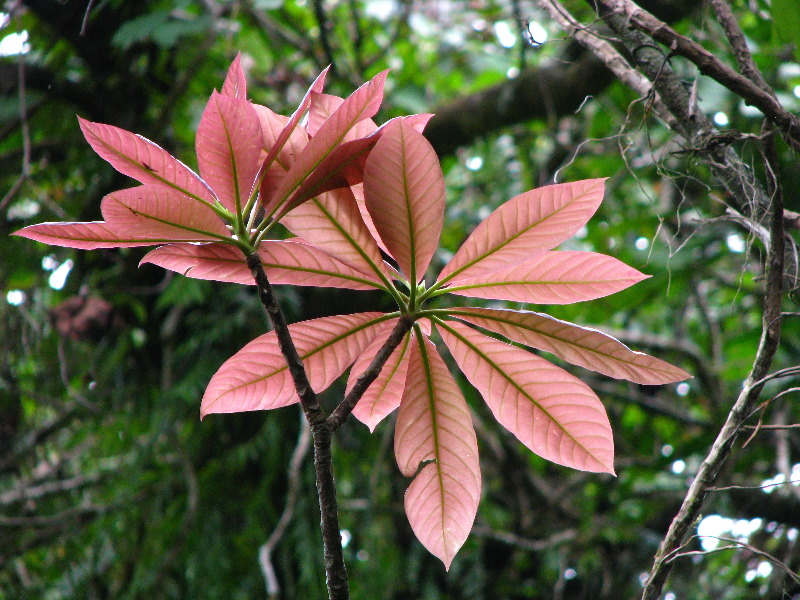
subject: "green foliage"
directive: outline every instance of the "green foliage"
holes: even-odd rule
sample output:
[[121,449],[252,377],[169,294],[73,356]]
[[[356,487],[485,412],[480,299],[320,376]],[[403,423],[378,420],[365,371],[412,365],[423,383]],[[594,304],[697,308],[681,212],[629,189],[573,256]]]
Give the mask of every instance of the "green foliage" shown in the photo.
[[[443,245],[454,252],[484,212],[524,189],[553,180],[570,181],[613,174],[606,202],[577,242],[582,248],[611,254],[653,277],[608,304],[598,301],[546,309],[559,318],[605,329],[696,374],[686,388],[653,389],[580,374],[599,393],[616,425],[617,479],[591,477],[546,464],[503,434],[467,387],[467,400],[475,410],[485,485],[475,533],[446,575],[414,540],[399,503],[405,484],[393,471],[387,430],[372,435],[358,423],[348,423],[337,438],[336,460],[344,527],[355,536],[346,550],[355,598],[635,598],[663,533],[751,366],[760,331],[763,244],[726,213],[723,194],[699,156],[667,142],[673,135],[646,114],[630,92],[617,83],[567,117],[544,118],[496,131],[444,158],[449,206]],[[287,463],[297,438],[298,418],[294,411],[197,419],[197,404],[210,374],[266,325],[251,290],[171,278],[149,265],[138,268],[142,251],[85,253],[57,250],[3,235],[0,239],[0,338],[6,341],[0,367],[0,428],[0,465],[11,442],[17,454],[12,468],[0,467],[0,495],[37,483],[95,476],[77,488],[0,506],[0,598],[254,598],[266,595],[256,553],[278,521],[286,499]],[[223,14],[211,18],[200,1],[185,5],[193,23],[207,22],[214,32],[169,34],[174,43],[159,43],[142,31],[124,48],[109,41],[136,18],[170,28],[184,18],[169,2],[95,3],[86,36],[77,36],[87,3],[52,3],[52,13],[29,10],[10,26],[27,30],[32,51],[25,59],[31,175],[2,209],[3,234],[33,222],[98,219],[100,197],[127,184],[90,151],[80,134],[74,114],[144,133],[195,168],[192,141],[208,90],[218,85],[238,47],[248,56],[255,100],[288,115],[319,68],[327,64],[311,4],[287,2],[259,6],[275,29],[262,27],[246,3],[225,4]],[[445,107],[483,79],[503,77],[499,64],[519,67],[520,43],[506,50],[497,41],[492,24],[502,18],[516,31],[515,16],[504,2],[429,14],[432,31],[374,15],[361,2],[324,3],[335,26],[329,35],[338,69],[331,88],[340,93],[388,66],[395,86],[379,119]],[[666,589],[680,598],[786,598],[799,590],[777,565],[769,577],[745,578],[763,560],[743,548],[681,559]],[[764,521],[748,542],[798,570],[794,487],[786,485],[769,495],[754,489],[710,493],[704,514]],[[273,558],[284,598],[324,596],[312,470],[306,462],[294,517]],[[797,110],[798,63],[773,36],[774,15],[768,2],[732,3],[761,70],[790,110]],[[739,444],[718,485],[757,486],[798,462],[794,434],[762,428],[745,449]],[[54,307],[83,290],[111,302],[118,317],[97,340],[64,338],[49,319]],[[13,124],[20,108],[16,89],[2,87],[0,190],[11,190],[21,171],[23,133]],[[292,322],[314,310],[319,317],[362,301],[359,310],[387,310],[347,292],[280,291]],[[761,118],[727,92],[712,92],[701,76],[698,88],[706,114],[727,113],[730,128],[760,136]],[[703,12],[680,26],[733,66],[720,31]],[[799,416],[791,394],[765,406],[748,424],[798,423]],[[775,369],[794,366],[800,353],[797,318],[787,318]],[[796,156],[778,143],[788,209],[798,211]],[[544,22],[552,37],[543,47],[524,51],[527,66],[534,68],[566,48],[556,27]],[[52,289],[40,263],[48,255],[75,263],[63,290]],[[749,138],[734,145],[760,175],[757,140]],[[55,420],[62,425],[27,451],[24,440]],[[796,378],[771,382],[762,399],[798,385]],[[3,82],[16,81],[16,57],[2,57]],[[698,75],[680,58],[670,60],[690,87]],[[587,22],[595,17],[587,3],[565,3]],[[20,306],[4,301],[12,290],[25,292]],[[433,259],[437,269],[448,261],[443,252]],[[788,299],[783,310],[799,310]],[[686,549],[701,550],[695,538]]]

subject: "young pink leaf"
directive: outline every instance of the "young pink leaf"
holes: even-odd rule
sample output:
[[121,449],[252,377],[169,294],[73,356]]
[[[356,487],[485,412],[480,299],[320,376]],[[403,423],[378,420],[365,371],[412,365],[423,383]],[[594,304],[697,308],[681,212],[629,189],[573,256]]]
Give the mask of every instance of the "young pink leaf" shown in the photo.
[[[281,136],[285,134],[288,118],[275,113],[266,106],[253,104],[253,108],[258,116],[261,127],[263,150],[270,151],[277,147]],[[275,153],[274,162],[271,162],[270,169],[276,168],[285,173],[294,161],[295,156],[299,154],[308,142],[308,135],[300,128],[294,128],[280,146],[280,150]]]
[[247,99],[247,84],[245,74],[241,64],[241,53],[237,53],[229,68],[227,75],[222,87],[221,93],[224,95],[245,100]]
[[79,117],[79,123],[85,137],[97,154],[110,163],[116,170],[145,184],[159,184],[164,185],[190,197],[200,199],[210,204],[215,200],[212,190],[188,167],[157,145],[143,137],[113,126],[87,121]]
[[103,221],[94,222],[48,222],[29,226],[11,234],[16,235],[51,245],[76,248],[86,250],[92,250],[102,248],[131,247],[144,246],[167,243],[172,239],[156,238],[150,239],[134,238],[124,232],[118,232]]
[[445,200],[444,180],[436,154],[429,142],[409,125],[401,121],[386,130],[367,160],[364,175],[364,190],[366,207],[381,238],[411,283],[415,284],[423,277],[431,259],[437,248],[444,218]]
[[[297,193],[300,187],[321,164],[343,141],[348,131],[359,122],[375,115],[383,98],[383,89],[387,71],[383,71],[355,91],[342,104],[321,127],[296,159],[272,197],[266,200],[265,204],[269,212],[288,201],[288,208],[282,212],[289,210],[299,203]],[[330,165],[325,166],[330,169]]]
[[[307,111],[310,104],[311,95],[315,92],[322,92],[329,67],[326,67],[315,80],[305,94],[298,107],[291,116],[271,146],[265,138],[265,147],[268,153],[262,164],[262,170],[269,170],[278,156],[282,155],[285,145],[293,135],[300,120]],[[278,187],[262,186],[262,193],[261,202],[268,216],[273,215],[284,199],[275,196]],[[287,162],[285,167],[287,170],[299,153],[291,150],[292,160]]]
[[364,195],[363,182],[351,186],[351,190],[356,200],[357,205],[362,218],[369,232],[378,245],[380,249],[388,255],[391,256],[391,254],[386,246],[383,242],[366,207],[366,203]]
[[[311,101],[309,109],[308,121],[306,125],[306,130],[309,135],[313,137],[344,101],[344,99],[330,94],[314,93],[311,97]],[[358,123],[347,132],[344,139],[346,141],[352,140],[366,136],[373,132],[377,129],[377,125],[370,119],[366,119]]]
[[[353,132],[359,130],[368,120],[361,121],[345,136],[343,142],[329,153],[316,168],[299,186],[275,217],[277,221],[294,207],[309,199],[325,192],[343,187],[350,187],[362,183],[366,160],[374,147],[386,130],[386,124],[398,122],[405,122],[419,132],[424,127],[431,115],[426,114],[396,118],[364,137],[347,141]],[[265,182],[262,186],[262,195],[273,194],[283,183],[285,177],[281,176]]]
[[[409,362],[409,345],[412,341],[409,333],[391,355],[378,376],[368,388],[353,410],[353,415],[373,431],[380,422],[400,405],[405,385]],[[364,373],[378,352],[383,346],[396,321],[392,321],[380,332],[357,360],[351,368],[347,383],[346,393],[349,393],[359,377]]]
[[596,371],[611,377],[648,385],[656,385],[681,381],[690,377],[689,373],[664,361],[645,354],[633,351],[616,339],[597,330],[578,326],[540,313],[508,310],[476,308],[449,308],[449,315],[501,334],[511,340],[549,352],[573,364]]
[[282,219],[282,223],[296,235],[325,252],[337,260],[370,277],[374,277],[378,273],[385,273],[382,256],[378,247],[360,216],[353,194],[349,188],[342,188],[324,194],[297,207]]
[[221,203],[234,213],[240,212],[250,196],[260,165],[262,138],[259,119],[250,103],[244,100],[227,96],[214,92],[208,102],[201,118],[196,135],[196,147],[199,169],[203,178],[214,190]]
[[588,386],[562,369],[527,351],[489,337],[457,321],[438,322],[441,336],[461,370],[482,395],[498,421],[535,453],[555,463],[586,471],[613,473],[613,437],[605,410],[598,398]]
[[231,237],[225,225],[210,207],[180,194],[172,189],[158,185],[143,185],[136,187],[115,191],[105,196],[101,203],[102,214],[109,227],[133,238],[163,238],[175,241],[205,241]]
[[603,198],[605,179],[594,179],[562,184],[551,185],[526,192],[506,202],[497,209],[474,230],[439,276],[439,282],[455,278],[477,277],[481,274],[520,263],[556,246],[576,233],[596,211]]
[[447,291],[459,295],[483,298],[542,304],[566,304],[594,299],[615,293],[649,277],[610,256],[593,252],[571,251],[553,251],[544,253],[518,265],[484,273],[479,276],[453,279]]
[[[228,413],[270,409],[288,405],[299,401],[285,360],[282,355],[274,332],[269,332],[252,341],[224,363],[211,379],[201,403],[201,417],[213,413]],[[361,354],[390,316],[379,313],[360,313],[321,318],[292,324],[289,328],[313,389],[317,392],[324,391]]]
[[[328,287],[361,290],[371,290],[381,287],[381,283],[373,280],[337,261],[313,246],[297,241],[276,241],[271,240],[260,243],[259,252],[270,282],[275,285],[286,284],[302,286]],[[182,244],[163,246],[152,251],[143,258],[141,263],[151,263],[193,278],[251,285],[255,283],[240,250],[229,245],[212,243],[199,245]]]
[[[417,328],[412,345],[405,392],[400,405],[395,432],[395,453],[400,470],[406,476],[415,478],[406,492],[404,504],[409,521],[416,536],[429,551],[443,561],[447,570],[471,530],[480,498],[481,480],[477,443],[470,412],[458,386],[432,343]],[[420,463],[427,463],[419,470]]]

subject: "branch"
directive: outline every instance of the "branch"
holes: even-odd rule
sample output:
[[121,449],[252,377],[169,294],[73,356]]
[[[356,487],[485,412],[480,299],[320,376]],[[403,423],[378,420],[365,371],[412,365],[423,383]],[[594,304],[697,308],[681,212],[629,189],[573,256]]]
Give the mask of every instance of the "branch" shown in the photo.
[[775,93],[767,83],[754,61],[747,45],[746,39],[726,0],[711,0],[711,4],[730,44],[741,73],[747,77],[761,89],[775,97]]
[[765,89],[732,69],[695,41],[679,34],[668,25],[629,0],[597,0],[597,5],[606,11],[612,11],[624,17],[627,23],[668,47],[672,54],[683,56],[692,62],[701,73],[710,77],[742,98],[749,104],[759,109],[783,132],[785,140],[796,150],[800,150],[800,118],[790,113]]
[[246,256],[246,262],[256,283],[259,297],[269,317],[276,334],[281,353],[285,359],[307,420],[312,427],[318,427],[324,423],[325,417],[316,395],[310,384],[301,358],[298,353],[290,334],[287,323],[269,282],[258,254],[254,253]]
[[564,6],[557,0],[538,0],[539,7],[548,13],[570,37],[574,37],[580,44],[590,51],[603,62],[606,67],[623,83],[636,92],[643,98],[649,98],[656,115],[667,124],[670,129],[680,131],[680,125],[663,104],[653,89],[652,83],[643,75],[635,70],[619,52],[607,41],[591,31],[570,14]]
[[745,421],[749,418],[756,404],[763,385],[760,381],[767,373],[779,344],[781,320],[781,307],[784,258],[783,202],[780,187],[776,185],[776,161],[773,136],[766,136],[764,154],[771,195],[770,228],[771,243],[766,263],[766,284],[761,338],[752,369],[741,391],[709,453],[700,466],[679,510],[657,552],[651,574],[643,592],[642,600],[657,600],[671,569],[670,559],[681,545],[686,534],[698,515],[706,495],[712,487],[721,468],[730,453],[736,437]]
[[81,475],[66,479],[47,482],[37,485],[27,485],[31,482],[26,482],[22,485],[11,489],[0,495],[0,506],[5,506],[29,500],[37,500],[49,495],[61,492],[75,490],[88,485],[96,483],[103,477],[99,474],[94,474],[87,476]]
[[343,423],[372,382],[377,378],[386,362],[411,328],[413,324],[412,320],[406,317],[401,317],[394,329],[368,367],[357,379],[352,389],[327,419],[327,426],[333,431],[337,430]]
[[[540,66],[524,69],[517,78],[508,80],[473,94],[459,98],[432,111],[436,113],[426,128],[425,135],[440,156],[451,154],[458,148],[471,143],[476,139],[504,127],[531,120],[543,120],[563,117],[574,113],[587,99],[604,91],[616,79],[599,58],[584,50],[576,43],[568,43],[560,55]],[[669,23],[686,17],[699,7],[699,3],[691,0],[642,0],[642,4]]]

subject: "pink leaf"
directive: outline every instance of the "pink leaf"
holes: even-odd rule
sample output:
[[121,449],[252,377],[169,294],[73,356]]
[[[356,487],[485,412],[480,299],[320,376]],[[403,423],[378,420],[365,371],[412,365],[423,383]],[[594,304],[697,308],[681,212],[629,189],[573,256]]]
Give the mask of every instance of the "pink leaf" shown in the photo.
[[529,352],[484,335],[457,321],[450,321],[438,324],[441,336],[462,371],[484,398],[496,418],[524,444],[535,453],[555,463],[586,471],[613,473],[613,437],[605,409],[593,391],[581,381],[560,368]]
[[475,308],[448,309],[450,315],[503,335],[511,340],[549,352],[569,362],[601,373],[611,377],[648,385],[655,385],[680,381],[692,377],[689,373],[662,360],[632,350],[614,338],[597,330],[578,326],[540,313],[521,311]]
[[[368,279],[363,275],[332,258],[320,250],[299,241],[270,241],[261,242],[259,253],[270,282],[275,285],[288,284],[300,286],[308,286],[371,290],[380,287],[380,283]],[[254,285],[254,281],[240,250],[228,244],[211,244],[198,245],[181,244],[164,246],[151,251],[142,259],[141,263],[151,263],[193,278]]]
[[69,247],[87,250],[102,248],[129,247],[144,246],[167,243],[173,240],[161,238],[145,239],[132,237],[123,232],[116,231],[103,221],[93,222],[53,222],[43,223],[26,227],[12,234],[51,245]]
[[262,134],[258,117],[250,102],[214,92],[208,102],[201,118],[196,136],[196,147],[199,169],[203,178],[214,190],[221,203],[234,213],[239,213],[251,194],[260,164]]
[[391,256],[391,254],[383,242],[366,207],[366,203],[364,195],[363,183],[359,183],[351,186],[351,190],[356,200],[359,211],[364,222],[371,235],[378,245],[380,249],[388,255]]
[[283,218],[282,223],[292,232],[314,246],[322,250],[337,260],[370,277],[374,277],[379,272],[384,273],[383,260],[378,247],[362,220],[354,197],[349,188],[342,188],[324,194],[297,207]]
[[[326,67],[315,80],[307,91],[298,107],[294,112],[271,146],[265,144],[265,148],[269,151],[260,168],[269,170],[272,166],[274,161],[283,153],[284,146],[293,135],[300,120],[306,112],[310,104],[311,95],[315,92],[322,92],[329,67]],[[273,215],[284,200],[275,196],[278,187],[262,186],[262,195],[261,202],[268,216]],[[293,157],[285,166],[287,170],[299,153],[289,150]]]
[[[269,151],[277,146],[281,137],[285,132],[289,119],[275,113],[266,106],[253,104],[253,108],[256,112],[261,125],[263,149]],[[300,128],[294,128],[281,145],[280,151],[276,152],[271,168],[278,168],[283,172],[289,169],[295,158],[302,150],[308,142],[308,135]]]
[[[269,332],[252,341],[224,363],[211,379],[201,403],[201,415],[271,409],[291,404],[299,400],[286,363],[280,351],[274,331]],[[317,392],[324,391],[361,354],[389,317],[380,313],[362,313],[321,318],[292,324],[289,329],[306,369],[312,388]]]
[[247,96],[247,84],[245,74],[241,64],[241,53],[237,53],[229,69],[221,91],[223,95],[246,100]]
[[[356,405],[353,411],[353,415],[373,431],[380,422],[400,405],[405,385],[409,362],[409,345],[412,337],[408,334],[401,343],[390,356],[378,376],[368,388]],[[378,352],[383,346],[396,321],[392,321],[385,326],[363,353],[356,361],[351,369],[347,384],[346,393],[349,393],[359,377],[365,372]]]
[[[327,94],[313,93],[311,99],[311,103],[309,109],[309,116],[306,130],[310,136],[314,136],[325,122],[345,100],[343,98]],[[351,128],[344,137],[344,141],[348,141],[364,137],[375,131],[377,126],[372,119],[365,119]]]
[[[432,343],[419,333],[417,328],[412,347],[405,392],[400,405],[395,432],[395,452],[400,471],[408,477],[416,475],[405,495],[405,510],[414,533],[423,545],[443,562],[448,569],[455,555],[466,539],[472,527],[480,498],[481,478],[476,437],[472,424],[470,412],[458,386]],[[420,463],[427,463],[418,471]]]
[[435,151],[423,136],[407,124],[402,121],[386,130],[367,160],[364,176],[364,190],[366,205],[381,239],[413,285],[423,277],[431,259],[437,248],[444,218],[445,198],[444,180]]
[[566,304],[594,299],[615,293],[649,277],[609,256],[592,252],[570,251],[553,251],[544,253],[518,265],[484,273],[479,276],[453,279],[448,291],[457,295],[540,304]]
[[[273,195],[265,204],[270,211],[288,202],[285,212],[301,202],[297,193],[300,187],[331,153],[343,142],[348,131],[359,122],[375,115],[383,98],[383,89],[387,71],[383,71],[374,78],[360,87],[340,105],[311,139],[308,144],[296,159]],[[330,168],[329,163],[326,168]]]
[[484,273],[520,263],[556,246],[576,233],[594,213],[602,200],[605,179],[594,179],[543,187],[521,194],[503,204],[478,226],[464,243],[441,273],[438,281],[444,281],[456,277],[476,277]]
[[159,184],[164,185],[190,197],[201,199],[211,204],[215,199],[212,190],[192,170],[150,140],[114,126],[96,123],[79,118],[79,123],[85,137],[94,150],[120,172],[145,184]]
[[158,185],[143,185],[138,187],[115,191],[104,197],[101,204],[101,211],[108,226],[133,238],[164,238],[176,241],[205,241],[231,237],[225,225],[211,208],[204,204],[180,194],[169,188]]

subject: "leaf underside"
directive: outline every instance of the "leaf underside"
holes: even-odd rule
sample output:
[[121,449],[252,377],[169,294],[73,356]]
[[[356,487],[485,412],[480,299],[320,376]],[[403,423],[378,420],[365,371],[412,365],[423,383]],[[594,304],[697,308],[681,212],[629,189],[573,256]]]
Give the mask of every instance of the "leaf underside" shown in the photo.
[[602,201],[605,179],[594,179],[547,186],[526,192],[507,201],[476,227],[440,274],[439,281],[446,281],[454,277],[464,278],[477,277],[482,274],[518,264],[555,247],[576,233],[592,216]]
[[364,175],[365,204],[381,239],[404,273],[412,283],[416,283],[422,278],[437,247],[444,219],[445,197],[444,179],[434,150],[424,137],[409,125],[401,121],[386,130],[367,160]]
[[609,335],[597,330],[576,325],[539,313],[523,311],[477,308],[460,308],[447,311],[450,315],[484,328],[499,333],[509,339],[553,354],[566,361],[611,377],[648,385],[656,385],[681,381],[690,377],[689,373],[665,361],[630,349],[621,342]]
[[[269,409],[289,405],[299,400],[285,360],[278,345],[275,333],[269,332],[252,341],[224,363],[211,379],[201,403],[201,416],[213,413],[227,413]],[[289,329],[299,354],[304,363],[311,386],[317,392],[324,391],[362,353],[389,317],[381,313],[359,313],[322,318],[291,324]]]
[[489,337],[457,321],[438,322],[441,336],[460,368],[486,401],[497,420],[531,450],[540,456],[555,463],[585,471],[613,473],[613,440],[610,425],[604,408],[594,392],[584,383],[564,370],[529,352]]
[[459,388],[432,343],[415,327],[415,338],[412,344],[407,380],[397,419],[395,434],[395,453],[400,470],[405,476],[415,476],[406,493],[404,502],[406,513],[414,533],[423,545],[449,568],[454,556],[463,544],[472,528],[480,497],[481,481],[477,442],[469,410]]
[[[409,362],[409,348],[412,336],[408,334],[390,356],[377,377],[367,389],[354,408],[353,415],[373,431],[380,422],[400,405],[405,385]],[[394,324],[394,322],[383,329],[352,366],[347,384],[346,393],[349,393],[360,375],[364,373],[378,352],[384,344]]]
[[618,292],[648,277],[614,258],[600,253],[576,251],[550,251],[516,265],[484,273],[477,277],[453,279],[447,291],[454,294],[481,298],[540,304],[566,304],[595,299]]

